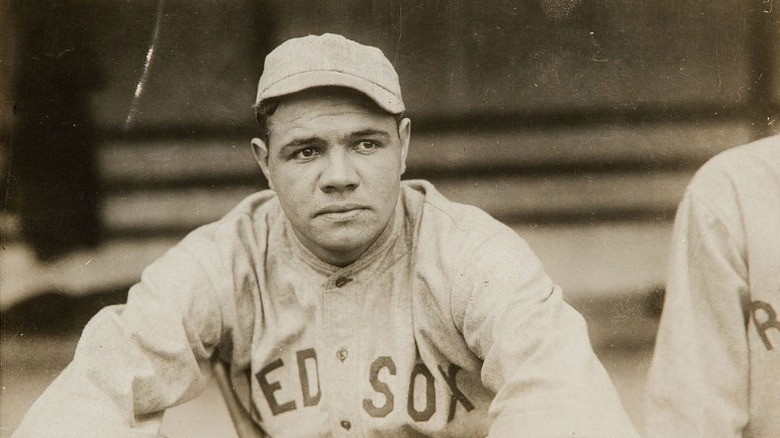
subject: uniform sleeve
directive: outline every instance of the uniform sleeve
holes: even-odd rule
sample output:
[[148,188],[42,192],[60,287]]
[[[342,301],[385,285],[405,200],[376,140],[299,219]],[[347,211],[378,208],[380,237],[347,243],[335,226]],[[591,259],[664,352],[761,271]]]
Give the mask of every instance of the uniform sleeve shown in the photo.
[[511,229],[483,241],[471,253],[466,285],[469,292],[460,295],[464,301],[454,303],[453,315],[470,348],[483,360],[482,379],[485,386],[497,394],[489,410],[493,420],[489,436],[493,438],[555,438],[586,437],[615,438],[638,437],[605,370],[593,352],[583,317],[563,301],[562,292],[544,272],[540,262],[527,245]]
[[748,358],[744,316],[742,312],[741,297],[747,296],[747,267],[729,229],[711,211],[689,194],[680,205],[674,227],[666,294],[653,361],[649,372],[645,410],[645,429],[647,438],[741,437],[748,420]]
[[208,361],[220,339],[222,317],[206,268],[186,249],[180,245],[169,252],[144,271],[141,282],[131,288],[126,305],[104,308],[88,323],[77,346],[74,359],[33,405],[14,434],[14,438],[49,437],[157,437],[163,409],[193,397],[203,389],[210,375]]

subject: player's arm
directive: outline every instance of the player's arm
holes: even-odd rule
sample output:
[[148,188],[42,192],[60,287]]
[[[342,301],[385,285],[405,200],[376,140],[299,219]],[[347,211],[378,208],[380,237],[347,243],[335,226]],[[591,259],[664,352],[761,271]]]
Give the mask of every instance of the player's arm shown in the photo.
[[140,283],[130,289],[127,305],[109,307],[99,312],[87,325],[78,344],[73,360],[30,409],[14,437],[156,437],[163,410],[198,393],[204,387],[209,374],[208,361],[220,339],[222,328],[222,317],[209,277],[199,262],[185,249],[177,246],[145,270]]
[[466,254],[471,254],[465,292],[453,304],[453,313],[470,348],[483,360],[482,378],[484,385],[497,393],[489,411],[494,418],[490,437],[532,437],[537,438],[583,436],[624,438],[637,436],[633,427],[606,372],[592,350],[583,317],[563,301],[562,292],[544,272],[540,262],[524,242],[508,229],[481,243]]
[[674,227],[665,301],[653,361],[648,378],[645,428],[647,437],[739,437],[748,420],[748,353],[741,299],[748,295],[747,269],[739,248],[732,236],[733,231],[690,193],[680,205]]

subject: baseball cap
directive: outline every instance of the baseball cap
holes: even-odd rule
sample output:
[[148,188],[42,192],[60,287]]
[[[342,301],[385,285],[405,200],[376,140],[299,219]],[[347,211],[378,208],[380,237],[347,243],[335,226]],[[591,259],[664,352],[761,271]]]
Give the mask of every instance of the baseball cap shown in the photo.
[[392,114],[399,114],[405,110],[397,73],[392,65],[380,49],[360,44],[337,34],[326,33],[321,35],[311,35],[287,40],[272,51],[266,57],[263,72],[259,81],[255,105],[267,99],[297,92],[310,88],[326,86],[337,86],[350,88],[361,92],[371,98],[379,107]]

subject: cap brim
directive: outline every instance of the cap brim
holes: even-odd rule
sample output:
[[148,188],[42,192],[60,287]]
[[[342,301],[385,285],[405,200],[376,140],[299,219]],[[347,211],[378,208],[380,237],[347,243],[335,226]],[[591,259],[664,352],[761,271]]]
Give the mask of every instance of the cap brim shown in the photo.
[[355,89],[370,97],[379,107],[392,114],[398,114],[404,112],[405,108],[403,103],[396,95],[384,88],[364,79],[345,73],[333,71],[311,71],[287,77],[275,83],[258,93],[255,104],[272,97],[277,97],[301,91],[311,88],[329,86],[337,86]]

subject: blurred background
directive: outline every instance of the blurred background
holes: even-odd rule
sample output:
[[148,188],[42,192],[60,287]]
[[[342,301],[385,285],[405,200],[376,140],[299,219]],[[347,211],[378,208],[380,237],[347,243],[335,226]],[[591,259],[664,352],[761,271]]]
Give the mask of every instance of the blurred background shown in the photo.
[[516,230],[535,250],[572,305],[586,315],[594,347],[614,379],[632,419],[640,423],[639,405],[662,299],[667,247],[676,207],[693,172],[716,152],[780,131],[780,2],[769,0],[575,0],[417,1],[145,0],[0,0],[0,94],[3,100],[0,115],[0,321],[0,438],[10,435],[33,400],[69,361],[84,323],[102,306],[122,302],[143,268],[195,227],[217,219],[248,193],[267,187],[248,147],[255,130],[251,108],[265,53],[287,38],[333,31],[382,49],[397,68],[413,129],[407,178],[427,178],[452,200],[478,205]]

